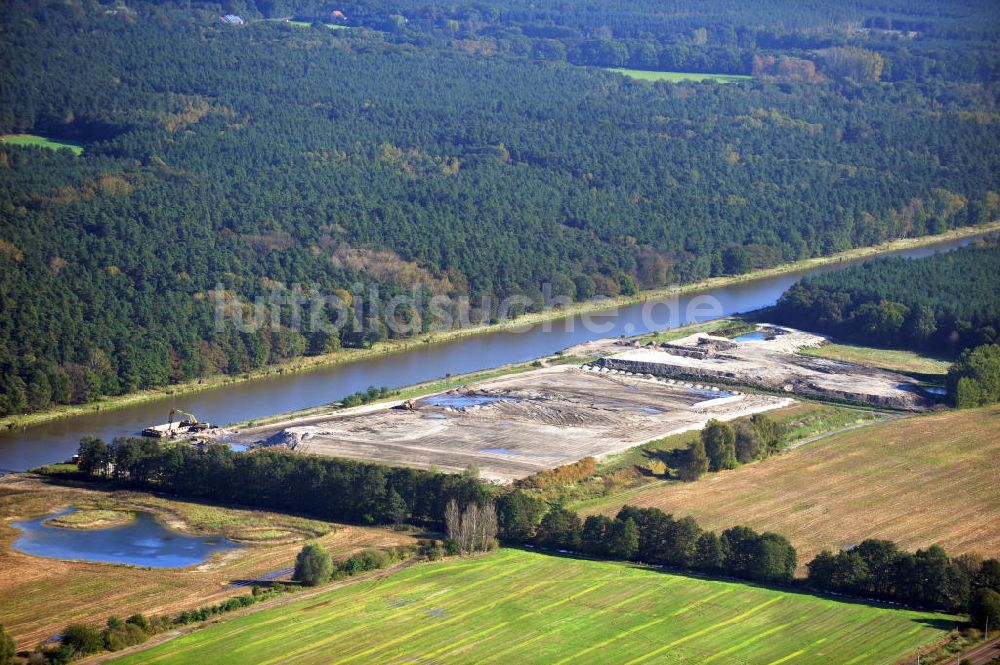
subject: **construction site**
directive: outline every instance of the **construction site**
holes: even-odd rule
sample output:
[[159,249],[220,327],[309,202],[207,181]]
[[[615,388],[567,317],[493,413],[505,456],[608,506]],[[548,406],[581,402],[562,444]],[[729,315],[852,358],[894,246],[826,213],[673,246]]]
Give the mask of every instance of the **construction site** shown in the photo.
[[600,372],[591,367],[561,366],[530,371],[411,401],[384,403],[242,431],[237,436],[240,441],[284,446],[303,453],[362,459],[456,473],[475,465],[483,479],[503,483],[587,457],[602,457],[667,435],[702,428],[709,419],[728,420],[785,406],[793,400],[782,396],[757,395],[621,372]]
[[[188,430],[188,438],[221,440],[239,450],[268,446],[281,446],[302,453],[360,459],[457,473],[474,466],[485,480],[504,483],[590,456],[600,458],[666,436],[702,428],[710,419],[729,420],[786,406],[797,396],[914,411],[927,409],[936,399],[903,374],[798,354],[800,348],[822,344],[826,338],[792,329],[762,324],[755,331],[732,339],[700,333],[663,343],[623,338],[588,342],[565,353],[595,359],[587,364],[545,367],[483,381],[412,400],[389,401],[294,418],[236,432],[205,427],[190,415],[180,425]],[[151,431],[150,435],[173,436],[173,413],[166,434]]]
[[914,383],[911,377],[895,372],[798,354],[799,349],[825,343],[825,337],[785,327],[762,325],[753,333],[732,339],[698,333],[670,342],[637,347],[635,342],[613,341],[587,349],[603,356],[598,363],[599,371],[623,371],[665,377],[743,385],[815,398],[855,403],[902,410],[921,411],[933,405],[935,398]]

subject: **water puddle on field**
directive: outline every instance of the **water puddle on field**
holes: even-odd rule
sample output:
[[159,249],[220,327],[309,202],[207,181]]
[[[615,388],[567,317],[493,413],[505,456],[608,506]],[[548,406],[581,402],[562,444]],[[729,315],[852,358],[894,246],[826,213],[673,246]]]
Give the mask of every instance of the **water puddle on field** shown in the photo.
[[234,443],[230,443],[229,446],[230,449],[235,452],[247,452],[249,448],[247,444]]
[[497,396],[479,395],[451,394],[444,394],[430,397],[426,399],[426,404],[434,406],[457,408],[464,408],[474,406],[480,406],[498,402],[515,401],[513,398]]
[[662,414],[663,410],[653,407],[642,407],[642,411],[645,413],[654,415],[657,414]]
[[762,331],[754,331],[756,332],[747,333],[733,338],[733,341],[738,342],[761,341],[765,341],[767,338],[766,333]]
[[715,391],[708,389],[688,388],[687,392],[710,399],[729,397],[733,396],[735,393],[723,390]]
[[514,456],[518,455],[518,453],[505,448],[491,448],[479,451],[483,453],[488,453],[504,455],[510,455]]
[[948,391],[944,388],[929,386],[923,386],[922,389],[926,392],[933,395],[940,396],[946,396]]
[[48,520],[75,512],[74,508],[30,520],[11,522],[21,532],[12,545],[13,550],[39,557],[112,563],[158,568],[181,568],[203,563],[216,553],[241,546],[224,538],[191,536],[173,531],[163,526],[149,513],[136,513],[133,520],[125,524],[105,528],[83,529],[64,528],[45,524]]

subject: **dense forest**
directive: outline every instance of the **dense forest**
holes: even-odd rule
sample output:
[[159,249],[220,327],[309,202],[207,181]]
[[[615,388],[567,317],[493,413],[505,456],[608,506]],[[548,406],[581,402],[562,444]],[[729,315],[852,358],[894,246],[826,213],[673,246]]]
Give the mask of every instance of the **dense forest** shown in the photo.
[[997,342],[1000,331],[1000,242],[991,240],[919,259],[883,258],[850,268],[804,279],[794,285],[780,298],[772,317],[777,321],[829,334],[840,339],[871,345],[910,348],[951,356],[967,348]]
[[[417,2],[343,4],[348,30],[330,30],[332,6],[306,3],[127,3],[34,0],[2,3],[0,20],[0,133],[35,133],[84,143],[83,155],[0,143],[0,414],[20,413],[225,372],[235,374],[290,358],[427,330],[436,324],[427,303],[397,312],[411,330],[386,325],[385,303],[412,290],[473,300],[472,320],[491,321],[502,298],[523,295],[533,310],[544,306],[543,287],[577,300],[752,270],[786,261],[993,220],[1000,204],[1000,136],[997,131],[996,8],[988,3],[890,3],[872,15],[858,2],[836,11],[776,1],[748,8],[716,0],[694,14],[668,4],[609,2],[585,12],[567,4],[491,3],[442,10]],[[636,65],[633,49],[650,51],[644,66],[756,74],[739,84],[647,84],[579,64]],[[299,326],[287,306],[264,328],[236,325],[242,301],[290,302],[314,293],[336,296],[352,324],[337,331],[316,323],[342,318],[323,304]],[[218,15],[229,10],[245,14],[246,25],[224,25]],[[322,21],[303,28],[277,19],[293,17]],[[691,59],[663,55],[680,49]],[[606,47],[619,55],[602,61]]]

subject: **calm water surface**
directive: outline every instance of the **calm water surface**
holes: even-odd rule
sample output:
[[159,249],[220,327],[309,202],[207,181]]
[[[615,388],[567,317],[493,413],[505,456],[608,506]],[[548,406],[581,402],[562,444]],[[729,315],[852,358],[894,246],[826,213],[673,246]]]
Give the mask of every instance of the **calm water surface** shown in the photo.
[[73,509],[29,520],[11,522],[21,533],[12,545],[15,550],[40,557],[126,564],[158,568],[180,568],[202,563],[218,552],[240,547],[235,543],[226,539],[185,535],[168,529],[147,513],[137,513],[134,520],[126,524],[106,528],[88,529],[70,529],[47,525],[47,520],[70,513]]
[[[73,456],[82,435],[94,435],[109,440],[117,436],[134,435],[148,425],[165,422],[171,407],[194,413],[200,418],[220,425],[329,403],[372,385],[402,386],[453,374],[458,374],[536,358],[578,343],[603,338],[644,333],[714,317],[688,307],[695,298],[714,297],[722,308],[714,316],[746,312],[774,304],[783,292],[802,276],[839,270],[868,258],[755,280],[682,296],[679,301],[679,317],[670,318],[665,307],[653,308],[652,318],[645,316],[643,303],[617,309],[617,315],[589,316],[592,321],[604,327],[584,327],[580,316],[536,325],[518,332],[508,331],[479,335],[445,343],[411,347],[408,351],[302,373],[271,377],[184,396],[170,397],[125,408],[59,420],[0,435],[0,470],[22,470]],[[892,253],[898,256],[917,258],[963,246],[976,238],[968,238]]]

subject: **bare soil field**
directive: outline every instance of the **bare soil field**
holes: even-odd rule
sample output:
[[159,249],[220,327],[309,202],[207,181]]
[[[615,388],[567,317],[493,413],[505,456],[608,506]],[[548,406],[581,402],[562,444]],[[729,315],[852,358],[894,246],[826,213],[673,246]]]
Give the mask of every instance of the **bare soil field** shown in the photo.
[[933,399],[914,384],[911,377],[891,371],[821,358],[798,355],[797,350],[822,344],[826,338],[792,329],[774,326],[761,326],[762,333],[766,331],[768,338],[735,342],[725,338],[699,333],[660,345],[621,350],[599,361],[603,368],[649,373],[658,376],[683,377],[737,383],[812,397],[840,400],[906,410],[923,410],[933,404]]
[[[257,578],[269,572],[293,566],[295,556],[306,539],[317,539],[338,559],[367,546],[384,547],[412,542],[412,536],[384,529],[362,528],[260,511],[235,509],[168,499],[140,492],[107,492],[53,485],[31,476],[18,474],[0,477],[0,621],[15,640],[19,649],[29,649],[57,634],[70,622],[104,623],[109,616],[126,617],[136,612],[152,615],[172,615],[249,592],[249,587],[227,588],[235,581]],[[71,505],[85,506],[100,505],[119,510],[140,510],[150,512],[173,528],[190,533],[220,533],[242,542],[246,546],[217,555],[202,565],[179,569],[149,569],[125,565],[79,562],[35,557],[12,550],[11,545],[19,533],[8,522],[47,514]],[[258,542],[261,533],[271,537]]]
[[732,394],[705,386],[694,387],[625,374],[609,375],[563,366],[493,379],[454,391],[417,399],[410,410],[401,404],[378,404],[293,423],[285,423],[240,432],[240,440],[261,440],[284,445],[305,453],[374,460],[390,464],[458,471],[475,464],[484,479],[502,482],[520,478],[589,456],[602,457],[667,435],[700,428],[711,418],[727,420],[787,405],[791,399],[759,395]]
[[709,474],[694,483],[668,482],[623,496],[588,502],[581,512],[615,514],[623,504],[653,506],[678,516],[692,515],[707,529],[719,530],[740,524],[784,534],[797,548],[800,562],[808,561],[823,548],[835,549],[855,544],[866,538],[888,538],[911,550],[940,543],[952,555],[975,551],[989,557],[1000,556],[1000,454],[1000,406],[905,418],[830,436],[789,453],[726,472]]

